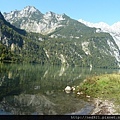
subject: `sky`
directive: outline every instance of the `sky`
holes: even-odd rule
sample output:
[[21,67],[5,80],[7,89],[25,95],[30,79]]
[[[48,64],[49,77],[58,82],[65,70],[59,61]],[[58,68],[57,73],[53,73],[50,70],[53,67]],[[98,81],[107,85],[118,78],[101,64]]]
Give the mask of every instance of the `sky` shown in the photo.
[[44,14],[49,11],[50,11],[54,12],[58,14],[62,14],[64,13],[70,17],[77,20],[82,19],[86,21],[92,22],[93,23],[104,22],[110,25],[111,25],[119,21],[120,21],[120,0],[0,0],[0,10],[3,14],[3,12],[8,12],[6,13],[16,10],[22,10],[24,7],[29,6],[33,6],[39,10]]

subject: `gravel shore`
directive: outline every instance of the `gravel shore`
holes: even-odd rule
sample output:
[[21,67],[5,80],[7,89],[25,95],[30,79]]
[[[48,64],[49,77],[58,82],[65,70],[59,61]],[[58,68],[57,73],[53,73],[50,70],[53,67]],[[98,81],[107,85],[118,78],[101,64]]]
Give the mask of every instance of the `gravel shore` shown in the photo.
[[106,100],[102,100],[99,98],[95,98],[93,101],[95,106],[95,110],[94,108],[91,114],[92,115],[118,115],[118,114],[115,109],[115,105],[110,101]]

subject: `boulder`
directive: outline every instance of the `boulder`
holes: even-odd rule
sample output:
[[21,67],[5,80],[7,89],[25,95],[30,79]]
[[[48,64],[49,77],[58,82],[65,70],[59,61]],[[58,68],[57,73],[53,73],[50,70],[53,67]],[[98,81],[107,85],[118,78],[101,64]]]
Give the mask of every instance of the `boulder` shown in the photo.
[[73,89],[69,86],[68,85],[65,89],[66,94],[67,93],[70,93],[72,90]]

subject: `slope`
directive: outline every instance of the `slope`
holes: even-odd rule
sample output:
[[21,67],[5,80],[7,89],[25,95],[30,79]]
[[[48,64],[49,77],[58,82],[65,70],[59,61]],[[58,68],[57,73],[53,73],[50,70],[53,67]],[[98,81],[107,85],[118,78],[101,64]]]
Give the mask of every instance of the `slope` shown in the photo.
[[[22,25],[23,25],[26,18],[24,19],[25,15],[27,16],[29,15],[28,24],[30,24],[34,27],[34,26],[35,25],[30,23],[31,19],[34,23],[38,21],[40,22],[37,24],[38,28],[37,31],[44,23],[44,32],[38,31],[41,33],[47,34],[47,36],[43,35],[41,35],[38,33],[31,33],[33,32],[31,26],[27,30],[27,31],[31,30],[32,32],[25,35],[26,40],[24,40],[24,43],[21,48],[20,53],[22,57],[21,57],[23,61],[31,62],[46,63],[61,65],[76,65],[84,67],[92,67],[113,68],[118,68],[119,66],[119,58],[120,57],[116,58],[116,54],[119,55],[119,49],[114,40],[111,36],[110,34],[102,32],[98,33],[96,28],[91,28],[75,20],[64,14],[63,15],[59,15],[52,12],[49,12],[44,15],[42,14],[35,19],[33,20],[33,15],[35,15],[40,12],[33,7],[27,7],[23,10],[26,13],[21,15],[23,16],[20,18],[20,15],[17,19],[22,19]],[[8,20],[13,24],[14,24],[14,20],[17,17],[12,16],[12,18]],[[21,27],[21,24],[17,25]],[[11,13],[10,14],[8,13],[9,17]],[[20,13],[21,11],[17,11]],[[10,18],[8,17],[6,16],[6,18]]]

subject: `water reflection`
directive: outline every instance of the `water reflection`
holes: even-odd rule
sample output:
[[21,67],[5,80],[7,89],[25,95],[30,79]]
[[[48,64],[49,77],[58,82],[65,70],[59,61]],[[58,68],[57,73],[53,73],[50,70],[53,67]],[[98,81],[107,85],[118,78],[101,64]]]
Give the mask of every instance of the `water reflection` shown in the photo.
[[40,115],[49,114],[56,114],[56,113],[53,108],[56,105],[49,100],[48,99],[48,98],[42,95],[37,94],[33,95],[29,94],[21,94],[19,95],[10,96],[5,98],[4,98],[0,105],[1,109],[5,111],[9,111],[13,114],[18,115],[24,115],[35,114],[35,113]]
[[[19,115],[24,114],[28,115],[29,114],[37,114],[44,115],[46,114],[51,115],[71,113],[77,111],[81,111],[79,110],[83,108],[89,103],[81,99],[76,98],[73,94],[64,94],[66,93],[62,90],[68,85],[74,86],[82,82],[85,77],[88,76],[99,73],[104,73],[106,72],[106,70],[100,69],[94,69],[90,70],[86,68],[62,66],[38,65],[34,65],[28,64],[30,65],[16,64],[0,64],[0,114],[11,114],[15,114]],[[113,72],[113,70],[107,70],[107,71],[109,73]]]

